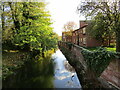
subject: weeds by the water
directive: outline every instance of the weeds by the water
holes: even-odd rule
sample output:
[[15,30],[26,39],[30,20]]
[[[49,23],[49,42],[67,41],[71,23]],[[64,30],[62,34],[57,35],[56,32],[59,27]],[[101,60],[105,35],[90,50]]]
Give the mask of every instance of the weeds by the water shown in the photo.
[[20,52],[17,50],[18,51],[14,50],[9,50],[11,51],[3,52],[2,59],[2,78],[4,79],[8,76],[14,73],[14,70],[21,67],[28,58],[29,57],[28,52]]

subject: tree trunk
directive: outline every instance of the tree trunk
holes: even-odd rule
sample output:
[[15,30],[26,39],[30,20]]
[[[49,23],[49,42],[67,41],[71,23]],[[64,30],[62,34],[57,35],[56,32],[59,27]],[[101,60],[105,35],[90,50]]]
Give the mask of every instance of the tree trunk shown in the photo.
[[117,31],[116,34],[116,52],[120,52],[120,31]]
[[[13,12],[16,10],[13,9],[12,2],[9,2],[9,4],[12,14],[12,18],[14,22],[16,32],[17,34],[19,29],[20,31],[20,23],[17,16],[15,14],[17,13]],[[16,3],[16,2],[15,1],[15,3]]]
[[42,50],[42,56],[44,59],[45,56],[44,51],[44,47]]
[[43,59],[45,56],[44,52],[45,48],[44,50],[44,46],[45,45],[41,44],[42,50],[42,55]]
[[1,19],[2,21],[2,29],[4,32],[5,23],[5,19],[3,14],[4,12],[4,4],[3,2],[2,9]]

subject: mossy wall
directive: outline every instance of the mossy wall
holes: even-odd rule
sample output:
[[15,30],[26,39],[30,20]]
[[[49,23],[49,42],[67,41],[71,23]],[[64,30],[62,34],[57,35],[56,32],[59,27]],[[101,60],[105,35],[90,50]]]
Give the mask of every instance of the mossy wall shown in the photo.
[[65,56],[69,62],[75,69],[76,71],[82,86],[84,87],[82,88],[88,88],[95,87],[93,88],[103,87],[103,85],[99,82],[98,78],[100,77],[102,73],[107,67],[111,61],[115,58],[120,58],[116,55],[118,55],[118,53],[106,51],[105,49],[101,48],[95,51],[90,51],[82,47],[69,43],[63,42],[59,42],[58,45],[60,49]]

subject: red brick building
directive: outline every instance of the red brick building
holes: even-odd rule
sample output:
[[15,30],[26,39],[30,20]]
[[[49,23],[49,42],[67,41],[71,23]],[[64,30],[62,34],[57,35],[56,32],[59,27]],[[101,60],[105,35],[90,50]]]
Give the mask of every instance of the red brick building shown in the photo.
[[103,42],[100,41],[94,38],[89,35],[86,29],[88,25],[85,21],[80,21],[80,28],[76,30],[75,29],[72,33],[72,36],[68,36],[64,34],[68,32],[63,32],[62,35],[62,40],[67,42],[71,42],[78,45],[85,47],[89,47],[104,46],[108,46],[109,42],[108,44],[108,40],[107,40]]
[[102,44],[102,42],[95,39],[88,35],[88,31],[87,33],[86,29],[88,25],[85,21],[80,21],[80,28],[74,31],[73,31],[72,35],[73,33],[72,41],[73,43],[78,45],[86,47],[90,47],[101,46]]
[[68,35],[69,32],[62,32],[62,41],[68,42],[72,42],[72,35]]

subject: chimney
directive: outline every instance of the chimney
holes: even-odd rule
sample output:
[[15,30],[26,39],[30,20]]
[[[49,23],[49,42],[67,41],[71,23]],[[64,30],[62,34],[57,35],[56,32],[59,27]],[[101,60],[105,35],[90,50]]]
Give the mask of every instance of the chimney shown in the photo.
[[89,24],[86,23],[86,21],[80,21],[80,28],[85,26]]

